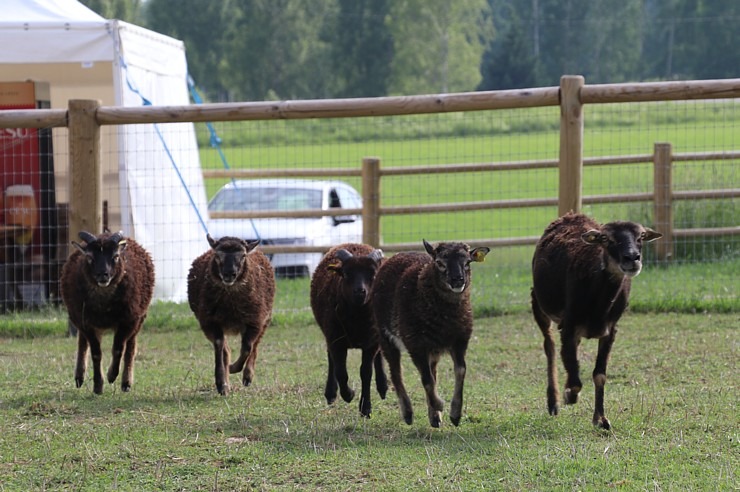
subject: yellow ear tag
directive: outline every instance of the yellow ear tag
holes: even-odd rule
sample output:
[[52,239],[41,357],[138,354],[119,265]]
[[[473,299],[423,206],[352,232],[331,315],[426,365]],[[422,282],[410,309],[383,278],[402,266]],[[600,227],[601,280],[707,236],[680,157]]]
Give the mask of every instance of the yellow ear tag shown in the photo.
[[487,254],[489,253],[490,249],[485,247],[480,247],[482,248],[476,248],[473,253],[472,258],[473,262],[484,262]]
[[333,272],[334,273],[338,273],[341,268],[342,263],[340,262],[336,262],[328,265],[327,268],[328,270]]

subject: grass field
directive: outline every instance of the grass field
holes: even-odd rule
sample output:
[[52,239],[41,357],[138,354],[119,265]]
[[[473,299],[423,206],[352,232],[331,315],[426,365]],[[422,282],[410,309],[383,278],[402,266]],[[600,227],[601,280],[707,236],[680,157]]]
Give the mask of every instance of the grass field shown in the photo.
[[[585,385],[581,401],[554,418],[547,414],[545,400],[545,363],[540,334],[527,312],[510,315],[477,319],[469,352],[463,421],[457,429],[445,418],[442,429],[430,429],[425,416],[422,385],[408,358],[404,359],[407,383],[417,416],[411,427],[402,423],[394,393],[382,402],[374,392],[374,413],[370,420],[360,418],[356,401],[328,406],[322,397],[325,368],[324,340],[315,324],[300,319],[275,321],[262,342],[254,385],[246,389],[232,376],[233,394],[219,397],[214,389],[212,348],[191,318],[183,317],[177,327],[148,326],[141,335],[132,392],[123,394],[116,385],[106,385],[103,396],[94,396],[89,379],[80,390],[73,383],[75,340],[59,335],[30,338],[0,338],[0,490],[277,490],[282,489],[357,490],[737,490],[740,459],[740,413],[738,409],[738,314],[625,314],[607,373],[606,409],[614,430],[607,432],[591,427],[593,388],[590,379],[597,344],[583,341],[582,370]],[[440,394],[449,402],[453,379],[450,360],[440,362]],[[350,382],[358,390],[359,353],[350,353]],[[104,339],[104,366],[110,359],[110,335]]]

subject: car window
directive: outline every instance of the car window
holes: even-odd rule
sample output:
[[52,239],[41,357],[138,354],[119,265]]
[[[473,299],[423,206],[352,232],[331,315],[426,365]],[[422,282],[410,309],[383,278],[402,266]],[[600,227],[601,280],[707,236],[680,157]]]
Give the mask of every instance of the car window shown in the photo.
[[335,189],[335,190],[342,208],[350,208],[350,209],[362,207],[361,199],[357,194],[346,188],[339,187]]
[[254,211],[277,210],[304,210],[321,209],[321,191],[293,187],[289,188],[277,187],[265,187],[261,188],[228,188],[220,190],[212,199],[208,207],[210,211]]

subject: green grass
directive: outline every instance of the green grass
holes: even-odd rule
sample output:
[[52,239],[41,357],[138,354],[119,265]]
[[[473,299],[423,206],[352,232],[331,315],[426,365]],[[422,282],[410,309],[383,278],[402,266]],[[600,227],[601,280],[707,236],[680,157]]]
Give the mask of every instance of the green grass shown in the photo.
[[[206,490],[285,489],[358,490],[737,490],[740,444],[737,390],[737,314],[625,314],[607,373],[606,409],[614,430],[607,432],[592,428],[593,387],[589,379],[597,346],[592,340],[582,343],[582,373],[585,385],[581,401],[554,418],[547,415],[545,400],[545,364],[540,335],[528,313],[477,319],[469,351],[463,421],[457,429],[445,418],[442,429],[431,429],[426,420],[421,383],[408,358],[404,359],[406,379],[417,417],[410,427],[402,423],[393,393],[384,402],[374,394],[372,420],[360,418],[356,401],[327,406],[323,398],[326,347],[314,323],[277,318],[262,341],[254,385],[243,389],[232,376],[233,393],[224,399],[214,392],[212,348],[192,319],[187,324],[176,306],[170,306],[178,327],[147,326],[140,336],[134,386],[130,393],[122,393],[116,385],[106,385],[103,396],[93,396],[90,381],[77,390],[72,379],[76,341],[59,335],[35,338],[0,338],[0,460],[1,490]],[[439,363],[440,394],[449,402],[453,380],[450,360]],[[351,384],[358,390],[359,354],[354,351],[349,359]],[[104,337],[104,364],[108,363],[111,337]]]

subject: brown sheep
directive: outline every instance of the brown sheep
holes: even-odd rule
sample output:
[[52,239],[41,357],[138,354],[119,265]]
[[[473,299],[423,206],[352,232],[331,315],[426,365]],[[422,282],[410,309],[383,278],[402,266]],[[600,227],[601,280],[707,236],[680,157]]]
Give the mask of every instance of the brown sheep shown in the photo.
[[[203,333],[214,346],[215,358],[215,384],[220,395],[227,395],[229,390],[229,373],[237,373],[243,370],[242,383],[248,387],[253,380],[259,343],[271,321],[275,290],[275,282],[273,269],[268,259],[262,252],[255,249],[259,241],[248,242],[234,237],[222,237],[217,241],[207,234],[211,249],[194,260],[188,275],[188,299],[190,307],[198,320]],[[225,335],[241,335],[241,347],[239,359],[230,364],[230,352]]]
[[94,393],[101,394],[103,390],[101,339],[104,331],[111,329],[114,333],[111,362],[107,374],[108,383],[113,383],[119,374],[120,360],[124,357],[124,369],[121,385],[122,391],[129,391],[133,382],[134,361],[136,353],[137,336],[144,322],[153,294],[155,279],[154,265],[148,252],[132,239],[124,237],[122,232],[101,234],[97,237],[83,230],[78,236],[84,241],[84,245],[72,242],[76,249],[69,257],[63,267],[60,281],[61,295],[68,312],[70,323],[77,328],[78,346],[75,374],[75,383],[78,388],[83,385],[87,364],[88,349],[92,356],[94,376]]
[[583,214],[570,213],[552,222],[545,230],[536,247],[532,261],[533,277],[532,302],[533,315],[544,336],[544,350],[547,357],[548,384],[547,393],[548,408],[551,415],[558,415],[558,389],[554,334],[551,328],[551,322],[557,323],[562,345],[561,355],[567,374],[564,399],[565,404],[576,404],[582,385],[579,375],[578,348],[582,338],[599,339],[598,353],[593,374],[595,397],[593,424],[608,430],[611,426],[604,413],[604,390],[607,364],[616,333],[616,325],[628,304],[632,278],[638,275],[642,269],[641,252],[643,243],[659,239],[661,234],[634,222],[612,222],[602,226]]
[[354,397],[354,391],[349,387],[346,361],[348,348],[358,348],[362,350],[360,373],[362,386],[359,406],[360,414],[368,418],[371,413],[370,389],[373,369],[375,365],[377,391],[384,400],[387,392],[387,383],[378,338],[372,324],[372,317],[369,305],[369,295],[373,280],[383,258],[382,251],[363,244],[346,243],[331,248],[321,260],[311,280],[310,299],[313,314],[326,339],[328,363],[328,372],[324,394],[329,405],[336,400],[338,384],[343,399],[349,403]]
[[439,244],[435,247],[423,241],[427,253],[399,253],[385,261],[376,276],[371,295],[374,324],[379,333],[382,351],[388,362],[392,381],[399,399],[401,415],[408,425],[413,422],[413,410],[403,382],[401,366],[401,350],[407,350],[420,375],[426,394],[429,422],[434,427],[440,427],[444,403],[436,392],[437,365],[441,355],[447,351],[452,357],[455,375],[455,385],[450,414],[451,423],[458,426],[462,415],[463,388],[466,371],[465,356],[473,328],[473,317],[470,299],[471,270],[470,263],[483,261],[490,249],[486,247],[470,248],[467,244],[456,242]]

